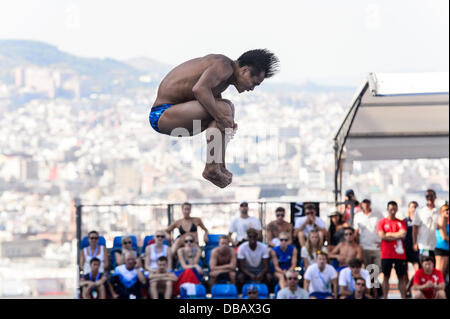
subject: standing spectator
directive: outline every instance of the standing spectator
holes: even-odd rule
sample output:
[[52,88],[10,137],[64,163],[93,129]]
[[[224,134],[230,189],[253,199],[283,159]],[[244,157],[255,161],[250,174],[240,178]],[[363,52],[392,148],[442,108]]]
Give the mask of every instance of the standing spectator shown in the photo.
[[134,251],[127,251],[124,256],[125,260],[125,264],[116,267],[113,274],[109,285],[110,289],[113,299],[141,299],[141,291],[142,287],[146,285],[147,279],[144,273],[144,269],[140,267],[137,267],[136,256]]
[[406,298],[407,267],[406,256],[403,240],[406,235],[406,223],[395,216],[398,210],[398,204],[394,201],[390,201],[387,207],[388,215],[389,216],[380,220],[377,225],[377,232],[381,239],[381,258],[382,272],[384,276],[382,287],[384,299],[388,299],[389,285],[389,280],[392,268],[394,265],[398,280],[398,284],[402,299]]
[[157,263],[158,267],[157,271],[149,275],[150,284],[149,291],[151,299],[171,299],[173,290],[173,283],[177,281],[178,279],[174,273],[168,271],[168,260],[166,256],[162,256],[158,258]]
[[292,237],[293,225],[290,223],[284,220],[285,216],[285,209],[282,207],[278,207],[275,212],[276,216],[276,220],[269,223],[267,227],[267,240],[268,246],[272,248],[280,245],[280,241],[279,237],[280,233],[284,232],[288,234],[289,238],[289,245],[293,244],[292,243]]
[[179,231],[179,235],[173,242],[172,251],[175,256],[177,255],[177,251],[179,248],[184,246],[184,237],[188,235],[192,236],[194,239],[197,246],[199,242],[198,237],[198,227],[202,228],[204,232],[204,240],[206,244],[208,241],[208,230],[205,226],[200,218],[192,217],[190,216],[192,207],[192,204],[186,202],[182,204],[182,210],[183,218],[176,221],[169,226],[166,230],[166,236],[168,240],[172,242],[171,232],[177,228]]
[[[121,250],[118,250],[114,252],[117,266],[121,265],[125,263],[125,253],[128,252],[134,251],[133,247],[132,246],[132,241],[131,237],[127,236],[123,236],[121,240],[122,246]],[[142,267],[141,261],[139,257],[137,260],[137,265],[138,267]]]
[[376,211],[372,211],[371,205],[371,201],[365,198],[362,203],[362,211],[354,216],[354,227],[356,231],[356,237],[363,249],[363,262],[366,266],[372,264],[381,267],[381,261],[380,246],[381,240],[377,233],[377,222],[383,218],[382,214]]
[[338,275],[336,271],[332,266],[328,264],[328,255],[324,252],[318,252],[317,262],[309,267],[306,271],[304,278],[304,288],[309,294],[310,299],[337,299],[338,295],[338,284],[337,279]]
[[159,257],[163,256],[167,257],[168,261],[168,267],[169,271],[172,270],[172,248],[165,244],[164,245],[165,235],[164,231],[158,231],[155,235],[156,239],[155,243],[149,245],[145,248],[144,261],[145,269],[151,272],[155,272],[158,268],[157,261]]
[[414,292],[414,299],[446,299],[445,290],[444,292],[445,286],[444,278],[442,272],[434,268],[434,259],[430,256],[424,256],[421,260],[422,268],[417,271],[414,277],[414,284],[412,288]]
[[352,219],[355,215],[361,211],[361,206],[360,208],[359,202],[356,198],[354,191],[350,189],[346,191],[345,196],[344,222],[348,222],[351,226],[353,224],[353,220]]
[[301,248],[301,257],[303,261],[304,270],[305,269],[306,269],[312,264],[316,263],[317,261],[317,253],[318,251],[322,251],[328,253],[327,248],[323,246],[323,243],[319,234],[319,232],[315,231],[311,231],[309,234],[308,239],[306,243],[306,245]]
[[436,246],[436,236],[435,231],[437,228],[439,216],[440,215],[435,205],[436,195],[435,191],[431,189],[427,189],[426,194],[427,206],[417,211],[415,215],[412,223],[413,227],[413,247],[414,251],[419,251],[420,256],[430,256],[435,258],[434,250]]
[[[413,227],[412,223],[418,206],[418,203],[414,201],[411,201],[408,206],[408,216],[404,220],[407,226],[407,231],[406,236],[404,240],[406,255],[407,262],[412,264],[416,272],[419,268],[419,252],[413,249]],[[406,293],[408,299],[412,296],[410,291],[413,283],[413,276],[408,280],[407,289]]]
[[[349,266],[341,270],[339,274],[339,285],[340,289],[339,293],[342,299],[343,299],[355,293],[356,282],[356,278],[363,278],[365,281],[365,287],[372,287],[371,282],[370,276],[368,271],[362,268],[362,262],[359,258],[354,258],[349,261]],[[366,291],[369,296],[369,293],[366,289]]]
[[[240,246],[243,242],[247,241],[247,230],[251,228],[257,230],[258,240],[262,241],[262,231],[261,222],[256,218],[248,215],[248,203],[244,201],[240,205],[240,217],[235,218],[231,223],[229,230],[229,234],[228,234],[230,241],[235,247]],[[231,237],[233,233],[236,233],[236,239],[234,242]]]
[[90,267],[90,261],[94,256],[101,261],[99,272],[102,272],[109,267],[109,255],[107,250],[105,246],[98,244],[99,237],[99,233],[96,231],[92,231],[88,233],[89,246],[85,247],[82,251],[80,255],[80,265],[82,265],[84,274],[87,274],[91,272]]
[[275,270],[275,275],[278,279],[280,287],[284,289],[287,285],[287,282],[285,280],[285,276],[287,272],[295,269],[297,265],[297,250],[295,246],[289,244],[289,233],[283,232],[279,235],[280,245],[273,248],[270,252],[272,260]]
[[91,272],[83,276],[80,282],[80,286],[82,290],[82,295],[83,299],[106,299],[106,294],[105,285],[107,278],[102,272],[99,272],[101,262],[98,258],[94,257],[90,261],[90,266]]
[[347,227],[344,230],[345,241],[340,243],[329,253],[330,258],[337,258],[339,265],[338,271],[344,267],[348,266],[349,261],[353,258],[363,259],[363,250],[361,246],[355,242],[355,230],[351,227]]
[[190,235],[184,236],[184,247],[180,248],[177,252],[179,261],[182,269],[185,270],[189,268],[194,268],[200,276],[203,274],[203,270],[199,264],[201,256],[201,248],[197,246],[194,241],[194,237]]
[[211,287],[219,280],[225,280],[230,282],[235,285],[236,283],[236,278],[237,256],[235,249],[231,248],[229,244],[229,240],[228,236],[222,236],[219,240],[219,247],[214,248],[211,253],[210,262],[210,270],[209,274],[210,280],[209,282]]
[[355,288],[353,293],[345,298],[346,299],[372,299],[368,297],[366,293],[366,281],[365,279],[361,277],[357,277],[356,279],[355,277]]
[[241,286],[248,281],[269,284],[272,278],[271,274],[269,272],[269,254],[267,245],[264,244],[258,241],[258,231],[254,229],[250,228],[247,232],[248,241],[240,245],[237,253],[239,272],[238,277],[238,281]]
[[309,295],[307,291],[299,287],[299,280],[298,278],[299,274],[295,271],[291,270],[286,273],[286,279],[288,283],[287,287],[282,289],[278,292],[277,299],[309,299]]
[[335,211],[336,212],[332,212],[329,214],[330,220],[330,224],[327,238],[328,246],[327,246],[329,251],[332,251],[340,242],[344,241],[344,228],[346,227],[350,227],[348,223],[344,221],[343,214],[342,216],[339,212]]
[[449,206],[446,204],[440,207],[440,213],[441,215],[438,222],[438,228],[436,231],[436,236],[437,242],[435,250],[436,262],[436,268],[442,272],[444,279],[447,277],[449,264]]
[[305,246],[308,236],[310,231],[315,230],[319,231],[322,243],[326,237],[327,239],[327,231],[325,222],[321,218],[316,216],[317,212],[314,204],[305,204],[305,216],[298,218],[295,223],[295,228],[294,235],[297,237],[301,247]]

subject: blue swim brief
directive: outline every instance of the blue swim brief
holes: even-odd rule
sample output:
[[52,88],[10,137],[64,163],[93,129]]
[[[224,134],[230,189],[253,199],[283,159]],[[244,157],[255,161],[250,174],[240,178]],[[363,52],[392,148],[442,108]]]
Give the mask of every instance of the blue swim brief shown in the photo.
[[152,107],[149,116],[149,121],[154,130],[158,132],[159,133],[161,133],[158,127],[158,123],[159,119],[163,112],[175,104],[163,104],[158,106]]

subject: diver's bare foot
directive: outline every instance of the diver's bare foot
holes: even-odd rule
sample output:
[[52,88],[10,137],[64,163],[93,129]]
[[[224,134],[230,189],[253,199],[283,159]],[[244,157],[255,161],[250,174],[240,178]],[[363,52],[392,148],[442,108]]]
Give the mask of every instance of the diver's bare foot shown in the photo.
[[215,185],[221,188],[225,188],[227,186],[231,183],[231,178],[229,177],[221,171],[220,167],[216,166],[215,166],[211,168],[206,167],[202,174],[203,177],[211,182]]
[[231,179],[232,179],[233,175],[231,172],[227,170],[224,164],[223,163],[220,167],[221,171]]

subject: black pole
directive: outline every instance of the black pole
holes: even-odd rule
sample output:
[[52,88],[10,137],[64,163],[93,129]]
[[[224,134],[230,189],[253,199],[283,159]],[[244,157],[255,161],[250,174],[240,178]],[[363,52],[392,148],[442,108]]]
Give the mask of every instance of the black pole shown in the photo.
[[168,204],[167,207],[168,226],[170,226],[172,224],[173,220],[173,204]]
[[[76,229],[77,251],[77,265],[76,267],[77,271],[76,275],[77,281],[77,283],[79,283],[80,270],[80,260],[81,246],[82,216],[82,206],[81,201],[78,197],[74,199],[74,203],[76,210]],[[77,285],[77,297],[81,296],[80,295],[80,289],[79,285]]]

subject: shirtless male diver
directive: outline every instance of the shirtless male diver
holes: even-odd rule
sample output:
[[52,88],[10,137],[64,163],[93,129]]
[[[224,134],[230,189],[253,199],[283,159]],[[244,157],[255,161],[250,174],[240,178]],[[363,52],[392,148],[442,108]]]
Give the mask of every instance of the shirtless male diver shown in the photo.
[[235,61],[223,55],[217,54],[211,54],[182,63],[169,72],[160,84],[157,95],[149,116],[151,126],[159,133],[174,136],[193,136],[206,130],[207,152],[207,160],[202,176],[222,189],[232,182],[232,173],[225,168],[225,150],[227,144],[237,130],[237,125],[234,120],[234,105],[228,100],[222,98],[221,94],[231,85],[235,86],[238,92],[252,91],[255,87],[261,84],[265,78],[271,78],[278,70],[279,59],[267,49],[259,49],[246,52]]

